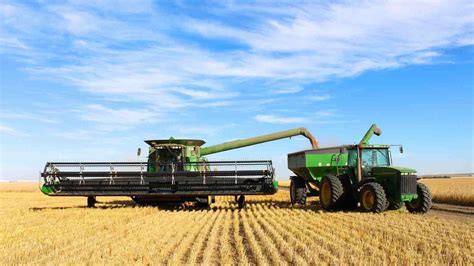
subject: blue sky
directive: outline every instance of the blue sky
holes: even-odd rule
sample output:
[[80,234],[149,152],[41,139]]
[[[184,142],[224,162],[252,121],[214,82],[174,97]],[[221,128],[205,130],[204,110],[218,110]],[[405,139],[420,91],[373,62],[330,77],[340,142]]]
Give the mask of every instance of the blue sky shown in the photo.
[[[136,160],[136,147],[145,148],[144,139],[176,137],[202,138],[210,144],[301,126],[307,127],[323,146],[356,143],[373,122],[379,124],[383,132],[376,142],[390,144],[404,144],[405,154],[394,153],[394,163],[415,168],[422,174],[439,173],[473,172],[473,100],[474,10],[472,1],[342,1],[299,3],[293,1],[270,4],[263,2],[138,1],[131,5],[124,1],[58,1],[21,1],[17,2],[1,1],[0,6],[1,25],[0,30],[1,78],[0,113],[0,180],[35,179],[47,160]],[[273,159],[279,179],[291,175],[286,168],[286,153],[311,147],[303,137],[289,139],[214,155],[208,159]]]

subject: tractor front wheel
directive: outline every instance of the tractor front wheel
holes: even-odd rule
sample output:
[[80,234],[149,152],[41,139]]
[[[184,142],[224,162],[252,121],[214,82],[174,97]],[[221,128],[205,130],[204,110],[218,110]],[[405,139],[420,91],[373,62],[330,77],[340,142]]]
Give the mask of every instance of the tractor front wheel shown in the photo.
[[291,203],[293,204],[297,203],[305,206],[306,202],[307,192],[306,183],[302,178],[297,176],[293,176],[291,179],[290,184],[290,195]]
[[363,185],[360,191],[360,203],[363,211],[370,212],[379,213],[385,210],[387,206],[387,201],[385,193],[383,187],[379,184],[374,182],[370,182]]
[[424,213],[428,212],[432,205],[432,195],[429,189],[426,185],[421,183],[417,183],[417,198],[409,202],[405,203],[407,210],[412,213]]
[[325,210],[334,210],[341,206],[341,197],[344,191],[343,186],[341,182],[337,177],[330,175],[323,177],[320,184],[319,188],[320,192],[320,203],[321,207]]

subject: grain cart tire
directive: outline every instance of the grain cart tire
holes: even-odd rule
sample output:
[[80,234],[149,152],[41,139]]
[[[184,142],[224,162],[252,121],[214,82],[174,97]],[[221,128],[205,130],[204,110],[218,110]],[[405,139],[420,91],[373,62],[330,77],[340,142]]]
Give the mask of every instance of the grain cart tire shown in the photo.
[[391,210],[397,210],[401,209],[404,205],[404,202],[399,202],[395,203],[389,203],[388,206],[388,208],[386,209]]
[[291,176],[290,187],[290,195],[291,203],[293,204],[297,203],[303,205],[307,204],[306,203],[307,193],[306,182],[301,178],[297,176],[293,176],[292,178]]
[[361,207],[363,211],[370,212],[379,213],[383,211],[388,207],[387,202],[386,196],[383,187],[379,184],[374,182],[370,182],[365,184],[361,187],[360,194],[360,201]]
[[246,204],[245,200],[245,196],[244,195],[240,195],[238,199],[238,205],[239,209],[245,208]]
[[342,183],[337,177],[330,175],[323,177],[320,184],[319,188],[320,192],[320,204],[322,209],[327,210],[334,210],[340,207],[343,193],[344,192]]
[[405,203],[407,210],[412,213],[424,213],[428,212],[432,205],[432,195],[429,189],[426,185],[421,183],[417,183],[417,192],[418,198],[411,201]]
[[89,208],[93,208],[95,207],[95,203],[98,201],[96,201],[96,197],[94,196],[88,196],[87,199],[87,207]]

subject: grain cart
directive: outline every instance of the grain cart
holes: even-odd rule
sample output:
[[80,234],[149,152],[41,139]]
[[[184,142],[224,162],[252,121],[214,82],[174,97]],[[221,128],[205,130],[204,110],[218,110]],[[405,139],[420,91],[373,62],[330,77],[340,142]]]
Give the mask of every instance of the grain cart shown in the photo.
[[[288,154],[288,168],[297,175],[291,177],[290,190],[291,203],[305,204],[307,196],[319,196],[321,207],[326,210],[355,209],[359,201],[362,210],[378,213],[388,209],[400,209],[404,203],[409,212],[416,213],[425,213],[431,208],[432,198],[430,191],[426,185],[417,182],[418,178],[414,169],[392,166],[392,161],[390,149],[390,145],[369,144],[369,140],[374,134],[379,136],[382,132],[374,123],[358,144],[307,150]],[[404,152],[402,146],[400,146],[400,152]]]
[[95,196],[129,196],[139,204],[166,202],[196,201],[200,204],[207,206],[211,195],[211,202],[217,195],[234,195],[240,207],[245,205],[245,195],[270,194],[276,193],[278,187],[274,177],[274,169],[270,160],[239,161],[209,161],[203,156],[267,142],[299,135],[304,136],[309,139],[313,148],[319,148],[315,138],[304,128],[294,129],[246,139],[233,141],[207,147],[202,147],[206,141],[193,139],[162,139],[145,141],[149,146],[148,161],[128,162],[47,162],[41,175],[44,182],[40,190],[45,194],[51,196],[86,196],[88,207],[93,207],[96,202]]

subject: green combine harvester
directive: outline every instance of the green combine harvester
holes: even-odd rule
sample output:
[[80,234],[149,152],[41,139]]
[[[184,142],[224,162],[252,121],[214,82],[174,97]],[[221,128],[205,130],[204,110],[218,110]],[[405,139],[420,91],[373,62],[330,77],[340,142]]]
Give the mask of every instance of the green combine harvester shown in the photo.
[[[305,204],[307,196],[319,196],[321,207],[326,210],[355,209],[359,203],[363,211],[379,213],[387,209],[395,210],[405,205],[408,210],[413,213],[426,213],[432,207],[432,196],[428,187],[421,183],[417,182],[418,178],[414,169],[392,166],[392,161],[390,149],[390,145],[369,144],[369,141],[374,134],[379,136],[381,131],[374,123],[358,144],[307,150],[288,154],[288,168],[297,175],[291,177],[290,190],[291,203]],[[400,152],[404,152],[402,146],[400,146]]]
[[47,162],[41,175],[43,182],[41,190],[44,194],[51,196],[87,196],[87,207],[93,207],[96,202],[96,196],[129,196],[139,204],[154,204],[165,202],[176,202],[193,201],[206,206],[213,201],[215,196],[228,195],[234,195],[240,208],[245,205],[245,195],[273,194],[277,192],[278,186],[274,178],[274,169],[270,160],[248,161],[209,161],[203,156],[290,137],[300,135],[304,136],[310,140],[313,149],[318,149],[318,143],[310,133],[304,127],[256,137],[228,142],[214,146],[204,147],[205,141],[192,139],[169,139],[149,140],[145,141],[149,146],[148,161],[128,162]]

